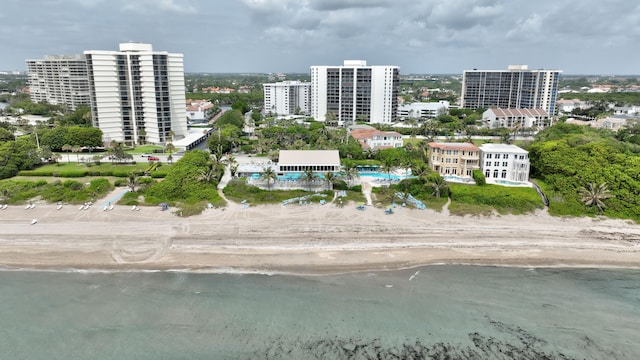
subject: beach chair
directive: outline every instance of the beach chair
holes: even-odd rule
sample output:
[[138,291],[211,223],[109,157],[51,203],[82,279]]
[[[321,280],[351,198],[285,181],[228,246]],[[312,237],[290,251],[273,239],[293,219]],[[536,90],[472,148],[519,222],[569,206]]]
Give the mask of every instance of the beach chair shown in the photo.
[[59,210],[63,207],[62,206],[60,203],[59,205],[57,205],[56,209]]
[[33,219],[31,222],[31,225],[34,225],[38,222],[37,219]]

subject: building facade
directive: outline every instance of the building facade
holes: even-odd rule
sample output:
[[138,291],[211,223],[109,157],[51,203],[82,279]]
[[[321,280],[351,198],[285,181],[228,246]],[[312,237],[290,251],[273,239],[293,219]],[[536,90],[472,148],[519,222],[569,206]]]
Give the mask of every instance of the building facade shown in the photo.
[[84,56],[80,55],[57,55],[55,56],[45,56],[44,59],[36,60],[26,60],[28,71],[28,80],[31,101],[35,103],[44,102],[55,105],[61,105],[65,106],[70,110],[74,110],[83,105],[90,106],[90,94],[87,67]]
[[450,143],[430,142],[429,145],[430,150],[429,163],[431,169],[443,176],[455,176],[468,178],[472,178],[472,174],[473,170],[480,169],[479,163],[480,155],[480,149],[471,143]]
[[162,144],[185,137],[187,133],[187,122],[183,58],[182,54],[153,51],[151,44],[125,43],[120,45],[119,51],[85,51],[89,80],[93,125],[103,131],[105,142],[116,141],[131,144],[139,144],[143,143]]
[[396,121],[398,104],[397,100],[399,79],[399,68],[395,66],[368,66],[365,60],[345,60],[343,66],[311,66],[311,116],[320,121],[335,121],[339,124],[353,124],[357,122],[389,124]]
[[187,113],[188,121],[193,122],[206,122],[209,117],[208,111],[215,106],[209,101],[205,100],[186,100],[186,109]]
[[397,114],[399,120],[403,120],[407,118],[413,118],[422,119],[435,118],[441,114],[448,114],[450,103],[444,100],[441,100],[437,102],[418,102],[400,105]]
[[489,128],[519,128],[523,129],[528,128],[532,128],[541,129],[551,125],[549,116],[546,111],[539,109],[508,109],[497,108],[486,110],[483,114],[483,120]]
[[269,83],[263,84],[264,98],[264,112],[276,115],[310,115],[311,109],[311,83],[307,82],[293,81],[283,81],[285,82]]
[[341,164],[338,150],[280,150],[277,168],[277,173],[298,173],[310,170],[321,173],[332,172],[336,173],[341,171]]
[[350,131],[351,136],[358,140],[364,150],[377,150],[389,148],[398,148],[403,146],[402,135],[396,132],[384,131],[380,131],[376,129],[355,129]]
[[513,108],[542,109],[551,115],[555,114],[560,70],[528,70],[527,65],[510,65],[507,70],[465,70],[463,74],[462,95],[461,107],[474,109],[483,108]]
[[499,144],[484,144],[480,146],[481,158],[481,167],[486,179],[488,183],[495,183],[499,184],[504,181],[515,182],[528,182],[529,177],[530,165],[527,151],[515,145]]

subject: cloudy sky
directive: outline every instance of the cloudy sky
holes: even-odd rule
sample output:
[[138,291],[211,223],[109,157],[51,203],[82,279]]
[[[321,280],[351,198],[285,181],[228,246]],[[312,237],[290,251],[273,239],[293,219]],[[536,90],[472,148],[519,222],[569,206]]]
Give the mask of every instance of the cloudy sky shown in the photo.
[[340,65],[344,59],[366,59],[370,65],[398,65],[402,74],[417,73],[460,73],[465,69],[504,69],[510,64],[528,64],[530,68],[562,69],[565,74],[640,74],[640,2],[628,0],[300,0],[2,0],[0,7],[0,70],[26,69],[25,59],[41,58],[46,54],[75,54],[87,50],[116,50],[120,42],[134,41],[152,43],[155,50],[184,53],[186,72],[308,72],[311,65]]

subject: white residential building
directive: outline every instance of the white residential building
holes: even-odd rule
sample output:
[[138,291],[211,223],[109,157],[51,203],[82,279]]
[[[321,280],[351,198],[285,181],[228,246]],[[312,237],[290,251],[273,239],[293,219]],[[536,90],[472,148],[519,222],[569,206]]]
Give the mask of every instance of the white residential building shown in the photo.
[[389,124],[396,121],[398,105],[397,101],[399,77],[399,68],[395,66],[368,66],[365,60],[345,60],[342,66],[311,66],[311,116],[320,121],[326,121],[328,116],[335,117],[339,124],[353,124],[357,122]]
[[441,114],[447,114],[450,106],[450,102],[443,100],[436,102],[418,102],[400,105],[397,112],[398,119],[403,120],[407,118],[416,118],[421,119],[434,118]]
[[90,94],[86,61],[83,55],[51,55],[38,60],[26,60],[28,71],[28,82],[30,90],[30,98],[33,103],[46,102],[55,105],[63,105],[67,107],[71,110],[75,110],[78,106],[90,104]]
[[497,128],[501,127],[506,128],[519,128],[523,129],[530,128],[534,128],[541,129],[550,125],[550,121],[548,113],[541,109],[506,109],[499,108],[495,109],[488,109],[483,114],[483,120],[489,128]]
[[153,51],[151,44],[129,43],[122,43],[118,51],[99,51],[93,50],[84,52],[87,62],[91,95],[91,105],[93,124],[102,130],[105,142],[115,141],[133,144],[145,143],[162,144],[173,141],[172,136],[176,139],[184,138],[187,134],[187,121],[183,58],[183,54]]
[[555,113],[559,78],[561,70],[529,70],[526,65],[510,65],[507,70],[464,70],[462,88],[462,107],[474,109],[495,107],[500,108],[521,108],[534,109],[541,108],[551,115]]
[[380,131],[374,128],[362,128],[358,129],[350,130],[350,135],[359,141],[363,149],[368,150],[366,149],[376,150],[388,148],[398,148],[403,146],[402,135],[396,132],[384,131]]
[[186,104],[187,106],[186,108],[188,120],[192,122],[206,122],[208,119],[208,115],[207,111],[215,106],[210,101],[204,100],[187,100]]
[[528,182],[529,177],[530,165],[527,151],[515,145],[501,144],[483,144],[479,147],[481,155],[480,165],[483,172],[488,183],[501,184],[507,184],[504,182]]
[[284,82],[269,83],[263,84],[264,98],[264,112],[276,115],[298,115],[300,114],[309,115],[311,110],[311,83],[298,81],[282,81]]

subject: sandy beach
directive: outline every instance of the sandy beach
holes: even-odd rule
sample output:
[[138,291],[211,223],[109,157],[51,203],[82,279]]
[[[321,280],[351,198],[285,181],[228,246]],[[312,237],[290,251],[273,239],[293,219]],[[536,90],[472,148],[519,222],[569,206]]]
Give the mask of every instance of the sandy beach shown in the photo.
[[522,216],[459,217],[433,211],[399,208],[391,215],[385,215],[383,210],[368,206],[363,212],[350,205],[340,209],[332,205],[264,205],[246,208],[234,203],[223,209],[209,209],[199,216],[182,218],[174,214],[175,208],[164,212],[158,207],[141,207],[140,211],[132,211],[130,207],[117,206],[107,212],[97,206],[82,211],[73,205],[66,205],[58,210],[55,204],[38,204],[33,210],[16,205],[0,211],[0,266],[8,269],[97,270],[167,270],[223,272],[321,274],[404,268],[432,264],[465,264],[534,267],[542,266],[619,267],[640,268],[640,226],[629,221],[585,218],[571,219],[551,217],[543,211]]

